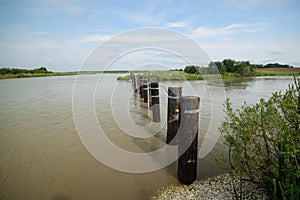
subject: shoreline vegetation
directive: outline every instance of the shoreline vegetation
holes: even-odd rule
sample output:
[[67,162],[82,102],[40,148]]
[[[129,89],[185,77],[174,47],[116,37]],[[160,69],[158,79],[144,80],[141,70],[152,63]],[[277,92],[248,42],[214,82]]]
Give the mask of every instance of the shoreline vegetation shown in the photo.
[[21,78],[28,78],[36,77],[55,76],[59,76],[74,75],[78,73],[72,72],[56,72],[48,71],[45,67],[41,67],[39,68],[33,69],[29,69],[11,68],[1,68],[0,71],[0,79],[4,79]]
[[128,73],[136,73],[142,76],[146,79],[160,81],[182,81],[186,80],[190,81],[197,80],[225,79],[229,79],[245,77],[268,76],[292,76],[300,74],[300,68],[295,68],[292,66],[275,63],[270,63],[265,65],[257,64],[252,64],[248,61],[236,61],[232,59],[225,59],[222,61],[218,61],[209,63],[208,66],[187,66],[183,69],[177,69],[166,71],[148,71],[144,70],[136,71],[128,71],[124,70],[114,71],[85,71],[63,72],[53,72],[48,70],[44,67],[33,69],[5,68],[0,68],[0,79],[25,78],[39,77],[52,76],[64,76],[86,74],[99,74],[103,73],[108,74],[127,74],[127,75],[118,77],[117,80],[122,81],[128,81],[132,78]]
[[[292,66],[284,64],[270,63],[265,65],[257,64],[252,64],[248,61],[236,61],[232,59],[225,59],[222,61],[218,61],[209,63],[208,66],[186,66],[184,70],[178,69],[167,71],[151,71],[139,73],[138,74],[149,80],[163,81],[190,80],[188,81],[199,80],[224,79],[240,78],[245,77],[270,76],[284,75],[285,76],[294,76],[300,74],[300,68],[295,68]],[[132,78],[129,76],[118,77],[118,80],[128,81]]]
[[44,67],[40,67],[40,68],[33,69],[31,70],[27,69],[13,68],[0,68],[0,80],[3,79],[25,78],[43,77],[54,76],[67,76],[85,74],[99,74],[103,73],[108,74],[122,74],[129,73],[126,71],[89,71],[61,72],[53,72],[48,70]]
[[[186,80],[191,81],[202,80],[223,79],[228,79],[239,78],[248,77],[269,76],[289,76],[300,75],[300,68],[292,68],[294,69],[289,71],[285,68],[271,68],[267,69],[256,69],[251,75],[245,76],[241,76],[240,74],[236,73],[211,74],[190,74],[183,71],[159,71],[139,72],[135,72],[140,75],[145,79],[149,79],[159,81],[182,81]],[[130,75],[125,75],[127,76],[121,76],[117,78],[120,81],[128,81],[132,80]]]

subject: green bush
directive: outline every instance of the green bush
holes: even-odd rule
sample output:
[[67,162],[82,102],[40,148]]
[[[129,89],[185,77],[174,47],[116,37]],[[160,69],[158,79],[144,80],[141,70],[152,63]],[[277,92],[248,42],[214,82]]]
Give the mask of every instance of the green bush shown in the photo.
[[272,97],[268,100],[261,99],[259,103],[250,106],[245,103],[239,110],[233,110],[229,99],[226,100],[225,107],[226,117],[220,128],[220,129],[226,140],[226,143],[229,147],[228,158],[233,174],[237,175],[264,186],[270,193],[274,199],[299,199],[300,195],[300,169],[299,165],[300,159],[300,78],[296,76],[294,84],[289,86],[285,93],[278,92],[273,93]]

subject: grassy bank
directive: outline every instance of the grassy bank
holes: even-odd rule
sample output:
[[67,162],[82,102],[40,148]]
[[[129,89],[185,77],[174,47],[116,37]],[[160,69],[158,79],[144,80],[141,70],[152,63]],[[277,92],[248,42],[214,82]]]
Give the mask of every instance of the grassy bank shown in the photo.
[[[159,81],[175,81],[194,80],[204,80],[207,75],[194,74],[190,74],[180,71],[152,71],[148,72],[140,73],[139,74],[144,77],[144,79],[147,79]],[[129,75],[126,76],[118,77],[118,80],[124,81],[128,81],[131,80],[131,76]]]
[[[190,81],[197,80],[203,80],[220,79],[218,78],[227,79],[231,79],[235,78],[242,77],[240,74],[236,73],[229,73],[227,72],[223,74],[192,74],[186,73],[182,71],[151,71],[149,72],[137,73],[144,77],[144,79],[149,79],[159,81],[182,81],[186,80]],[[294,68],[293,70],[283,69],[276,69],[271,68],[267,69],[258,69],[254,71],[251,75],[246,77],[267,76],[288,76],[299,75],[300,73],[300,68]],[[128,75],[126,76],[118,77],[118,80],[123,81],[130,81],[132,76]]]
[[14,74],[10,74],[0,75],[0,79],[5,79],[22,78],[29,78],[38,77],[55,76],[60,76],[75,75],[79,73],[75,72],[52,72],[50,73],[24,73]]
[[124,74],[128,72],[126,71],[81,71],[77,72],[54,72],[36,73],[26,73],[8,74],[0,74],[0,79],[5,79],[22,78],[29,78],[38,77],[55,76],[65,76],[83,74],[102,74],[100,73],[109,74]]
[[257,76],[278,76],[276,75],[284,76],[288,76],[299,75],[300,73],[300,68],[258,68],[260,69],[256,69],[254,75]]

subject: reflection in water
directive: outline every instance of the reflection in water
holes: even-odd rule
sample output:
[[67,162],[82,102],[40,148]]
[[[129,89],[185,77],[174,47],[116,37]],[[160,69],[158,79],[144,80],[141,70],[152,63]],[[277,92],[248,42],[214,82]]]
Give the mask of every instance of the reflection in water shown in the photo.
[[229,86],[226,86],[227,97],[229,97],[233,103],[234,108],[238,108],[245,102],[248,104],[254,104],[260,100],[260,98],[262,98],[267,99],[271,97],[272,93],[280,91],[285,91],[288,87],[288,85],[293,83],[293,77],[289,76],[278,76],[274,77],[270,76],[272,77],[259,77],[248,79],[241,79],[243,80],[238,79],[244,87],[239,87],[239,82],[235,82],[235,83]]
[[225,88],[227,91],[231,89],[232,88],[245,89],[248,85],[249,87],[250,82],[254,80],[256,78],[252,77],[244,77],[242,78],[226,79],[223,80],[223,81]]
[[[72,115],[72,96],[74,77],[51,77],[22,79],[0,80],[0,87],[0,199],[60,199],[64,200],[71,199],[144,199],[152,195],[158,188],[173,183],[177,183],[177,167],[176,162],[165,168],[152,173],[138,174],[123,173],[112,169],[102,164],[92,157],[81,143],[77,134]],[[211,122],[211,118],[222,120],[223,113],[211,113],[211,104],[207,102],[214,96],[213,102],[222,110],[223,100],[217,98],[218,92],[221,92],[218,85],[207,86],[206,81],[195,81],[188,84],[184,82],[161,82],[161,103],[162,123],[155,129],[157,134],[145,139],[133,137],[125,132],[118,125],[115,118],[118,113],[118,109],[124,109],[127,105],[129,115],[134,124],[148,126],[151,122],[151,114],[147,107],[137,98],[131,95],[129,102],[125,102],[121,99],[117,102],[112,101],[110,94],[116,88],[124,88],[115,90],[126,95],[131,90],[129,82],[116,82],[117,75],[103,75],[101,87],[97,88],[95,95],[96,99],[95,110],[100,124],[109,139],[121,148],[133,152],[142,153],[159,149],[164,145],[166,129],[165,121],[167,97],[165,90],[168,86],[184,86],[183,95],[197,94],[201,97],[199,140],[199,149],[205,153],[205,144],[202,144],[204,136],[213,137],[218,130],[218,125]],[[227,97],[230,97],[235,107],[239,107],[243,102],[254,103],[258,101],[260,97],[269,98],[271,93],[280,90],[285,90],[288,84],[293,82],[292,77],[258,77],[260,78],[242,79],[224,81]],[[198,179],[215,174],[220,172],[214,161],[211,153],[199,160]],[[88,88],[99,80],[97,75],[82,75],[81,83],[84,87]],[[219,141],[216,146],[220,149],[225,151],[226,147]],[[149,134],[153,133],[153,127],[149,126]],[[112,105],[117,109],[112,111]],[[122,118],[118,123],[123,123]],[[84,100],[84,93],[81,98]]]

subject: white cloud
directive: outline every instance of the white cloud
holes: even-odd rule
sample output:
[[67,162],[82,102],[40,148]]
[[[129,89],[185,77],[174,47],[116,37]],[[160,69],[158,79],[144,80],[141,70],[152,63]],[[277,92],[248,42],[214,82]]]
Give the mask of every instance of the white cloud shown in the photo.
[[111,38],[111,36],[107,35],[100,35],[94,34],[96,35],[90,35],[83,38],[78,39],[73,42],[78,43],[96,42],[102,42],[107,40]]
[[193,31],[193,35],[198,36],[210,36],[234,34],[241,31],[241,28],[243,28],[247,26],[248,25],[242,24],[230,24],[230,25],[223,27],[219,28],[201,27],[198,28]]
[[252,24],[247,24],[237,23],[235,24],[231,24],[227,26],[223,27],[216,28],[206,27],[199,27],[192,31],[191,36],[193,38],[205,37],[206,38],[214,38],[218,37],[218,39],[225,39],[229,37],[227,36],[231,36],[236,35],[242,33],[252,33],[260,31],[266,24],[262,23]]
[[167,27],[174,28],[182,28],[187,27],[188,23],[186,22],[180,21],[178,22],[169,23],[168,22]]
[[161,43],[170,42],[170,41],[175,43],[180,41],[183,38],[175,35],[161,34],[159,32],[156,34],[155,35],[155,31],[153,35],[149,34],[149,35],[144,34],[140,34],[132,35],[127,34],[119,36],[118,37],[113,39],[114,42],[121,42],[140,43],[145,43],[145,44],[149,43],[153,43],[153,42],[157,43]]

